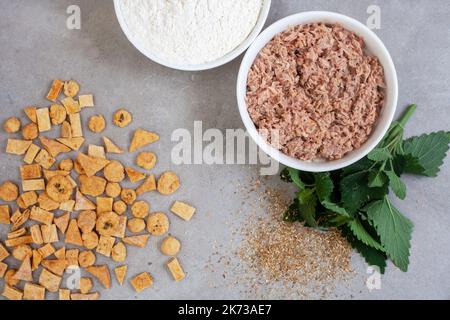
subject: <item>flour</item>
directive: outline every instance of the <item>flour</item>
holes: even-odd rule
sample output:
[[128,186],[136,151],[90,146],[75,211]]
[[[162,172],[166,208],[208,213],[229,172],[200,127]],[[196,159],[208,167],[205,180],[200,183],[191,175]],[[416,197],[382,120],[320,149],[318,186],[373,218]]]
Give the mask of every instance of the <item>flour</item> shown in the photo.
[[254,28],[260,13],[262,5],[262,0],[121,0],[119,7],[123,14],[124,20],[134,38],[147,50],[165,62],[180,65],[194,65],[216,60],[230,52],[242,43]]

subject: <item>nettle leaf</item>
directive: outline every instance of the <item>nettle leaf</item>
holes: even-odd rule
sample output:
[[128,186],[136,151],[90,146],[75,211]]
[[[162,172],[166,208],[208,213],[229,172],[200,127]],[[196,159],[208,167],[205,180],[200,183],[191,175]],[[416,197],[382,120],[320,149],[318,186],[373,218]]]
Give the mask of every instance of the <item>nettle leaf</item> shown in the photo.
[[348,211],[337,204],[327,200],[321,202],[322,206],[331,211],[338,214],[343,216],[350,217],[350,214],[347,212]]
[[379,188],[372,188],[368,186],[368,172],[362,171],[347,176],[342,179],[340,183],[341,198],[344,208],[349,211],[350,215],[354,213],[366,204],[372,201],[381,199],[388,193],[388,189],[387,185]]
[[382,187],[388,182],[388,178],[384,172],[382,171],[370,171],[368,177],[368,183],[369,187],[374,188],[378,187]]
[[338,205],[331,200],[331,196],[333,192],[334,188],[334,184],[329,173],[320,173],[315,175],[315,179],[316,191],[319,200],[323,207],[335,213],[349,217],[349,213],[343,208]]
[[318,227],[315,217],[317,202],[317,196],[314,189],[304,189],[298,193],[298,205],[299,213],[308,226],[313,227]]
[[342,168],[342,172],[343,176],[346,176],[355,173],[363,171],[369,170],[374,163],[374,162],[370,160],[366,157],[364,157],[364,158],[353,164],[343,169]]
[[349,222],[353,220],[352,219],[350,216],[340,215],[336,215],[335,217],[329,218],[325,224],[326,226],[333,227],[340,227],[345,225]]
[[385,274],[386,263],[387,257],[385,253],[374,248],[366,245],[355,237],[351,232],[344,229],[344,234],[346,234],[347,239],[354,249],[364,258],[368,265],[373,266],[378,266],[381,274]]
[[302,181],[299,176],[299,171],[295,169],[291,168],[287,168],[287,170],[292,181],[298,188],[302,190],[306,188],[305,184]]
[[423,166],[419,163],[419,159],[409,154],[407,154],[402,156],[404,162],[403,165],[403,169],[402,173],[405,173],[428,176],[424,173],[425,170]]
[[403,201],[406,197],[406,186],[404,182],[398,177],[394,171],[387,171],[386,174],[389,178],[390,186],[395,195]]
[[403,144],[403,148],[406,162],[405,167],[405,172],[415,174],[431,177],[436,177],[449,149],[450,139],[449,133],[441,131],[429,134],[425,134],[418,137],[414,137],[406,140]]
[[407,271],[409,263],[410,247],[410,243],[413,226],[412,222],[404,216],[391,204],[386,196],[383,200],[376,201],[367,207],[367,216],[369,220],[376,229],[382,244],[388,256],[391,258],[395,265],[405,272]]
[[392,163],[393,169],[397,176],[399,176],[399,177],[404,173],[406,164],[406,160],[404,155],[402,154],[396,154],[394,158],[392,159]]
[[384,148],[376,148],[369,153],[367,157],[371,160],[376,162],[380,162],[388,160],[392,158],[392,156],[388,149]]
[[329,199],[334,189],[334,185],[329,173],[319,173],[315,175],[315,179],[316,191],[320,201],[323,201]]
[[355,219],[348,223],[349,228],[357,239],[369,246],[381,251],[385,251],[384,250],[381,244],[375,239],[372,236],[365,228],[362,224],[360,220],[356,218],[357,219]]

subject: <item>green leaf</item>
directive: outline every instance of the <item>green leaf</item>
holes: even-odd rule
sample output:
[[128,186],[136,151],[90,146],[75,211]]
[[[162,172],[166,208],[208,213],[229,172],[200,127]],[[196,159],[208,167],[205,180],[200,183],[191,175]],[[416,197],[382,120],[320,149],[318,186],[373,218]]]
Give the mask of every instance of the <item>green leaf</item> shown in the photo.
[[322,206],[331,211],[338,214],[343,216],[350,217],[350,214],[343,208],[337,204],[327,200],[321,202]]
[[436,177],[439,171],[445,157],[449,149],[450,137],[447,132],[440,131],[434,133],[422,135],[418,137],[414,137],[404,141],[403,148],[406,161],[405,172],[415,174],[431,177]]
[[315,180],[316,190],[319,200],[323,207],[337,214],[349,217],[349,213],[343,208],[338,205],[331,200],[331,196],[334,189],[334,184],[331,178],[329,173],[320,173],[315,175]]
[[334,189],[334,185],[329,173],[319,173],[315,175],[315,180],[316,190],[318,197],[321,202],[329,199]]
[[378,266],[380,269],[380,273],[383,274],[385,273],[386,263],[387,258],[386,254],[381,251],[377,250],[372,247],[366,245],[362,242],[357,239],[352,235],[346,235],[349,242],[356,251],[360,253],[360,255],[364,258],[368,265],[373,266]]
[[370,188],[382,187],[388,182],[388,178],[384,172],[382,171],[372,171],[369,173],[368,180],[368,184]]
[[380,188],[370,188],[367,183],[368,179],[368,172],[362,171],[350,175],[343,178],[340,183],[341,198],[344,208],[348,210],[350,214],[354,213],[366,204],[374,200],[378,200],[383,198],[388,192],[388,188],[386,185]]
[[386,173],[389,179],[391,189],[395,194],[397,197],[403,200],[406,198],[406,186],[402,180],[398,177],[394,171],[387,171]]
[[305,184],[302,182],[299,176],[299,171],[295,169],[289,168],[287,168],[289,175],[295,185],[302,190],[306,188]]
[[406,164],[406,160],[404,155],[400,154],[396,154],[392,160],[392,163],[393,169],[397,176],[399,176],[399,177],[404,173]]
[[348,223],[349,228],[358,240],[369,246],[381,251],[385,251],[384,250],[381,244],[376,240],[369,233],[362,224],[360,220],[356,218],[357,219],[355,219]]
[[388,149],[384,148],[376,148],[369,153],[367,157],[371,160],[376,162],[380,162],[388,160],[392,158],[392,156]]
[[336,215],[336,216],[329,218],[328,219],[325,223],[326,226],[331,227],[340,227],[347,224],[348,222],[352,221],[352,218],[348,216],[342,215]]
[[374,163],[366,157],[364,157],[364,158],[353,164],[343,169],[342,170],[342,176],[345,176],[362,171],[366,171],[369,170]]
[[313,227],[318,227],[315,217],[317,202],[317,197],[314,189],[304,189],[298,193],[298,205],[299,213],[308,226]]
[[403,155],[404,164],[402,173],[405,173],[428,176],[424,173],[425,170],[421,164],[419,163],[419,159],[409,154],[405,155]]
[[410,243],[413,226],[412,222],[404,216],[394,207],[392,205],[386,197],[382,200],[376,201],[367,207],[367,216],[369,220],[376,229],[382,244],[388,256],[391,258],[395,265],[405,272],[407,271],[409,262],[410,247]]

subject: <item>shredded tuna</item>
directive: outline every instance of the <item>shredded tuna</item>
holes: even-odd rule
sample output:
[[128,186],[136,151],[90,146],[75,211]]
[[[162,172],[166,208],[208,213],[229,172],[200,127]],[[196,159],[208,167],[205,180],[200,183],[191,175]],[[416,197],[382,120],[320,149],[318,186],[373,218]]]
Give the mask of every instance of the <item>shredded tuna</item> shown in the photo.
[[271,138],[276,134],[278,138],[276,147],[284,153],[300,160],[315,160],[319,159],[332,160],[340,159],[352,150],[360,148],[367,140],[372,132],[384,103],[385,91],[384,70],[377,58],[366,54],[364,40],[352,32],[337,24],[329,25],[319,23],[292,27],[286,31],[279,34],[262,49],[248,73],[247,93],[246,100],[250,116],[258,129],[272,133],[267,135],[268,142],[274,144]]

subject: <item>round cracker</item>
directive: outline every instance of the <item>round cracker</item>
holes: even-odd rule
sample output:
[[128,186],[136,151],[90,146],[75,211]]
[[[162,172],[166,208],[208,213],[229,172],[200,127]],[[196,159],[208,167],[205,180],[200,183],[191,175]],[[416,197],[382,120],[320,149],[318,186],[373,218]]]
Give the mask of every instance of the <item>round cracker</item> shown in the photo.
[[96,230],[100,235],[105,236],[114,236],[116,233],[118,229],[120,222],[119,216],[116,213],[112,212],[105,212],[100,215],[97,220],[96,225]]
[[168,232],[170,223],[168,217],[164,213],[160,212],[155,212],[157,213],[153,213],[148,217],[147,222],[147,229],[150,234],[156,236],[160,236]]
[[166,195],[170,195],[177,191],[180,186],[180,182],[178,177],[174,172],[168,171],[162,174],[158,180],[157,185],[157,189],[161,194]]
[[177,255],[180,250],[181,246],[181,244],[179,240],[174,237],[170,236],[167,236],[161,243],[160,251],[161,249],[161,251],[164,255],[173,256]]
[[72,184],[68,178],[63,176],[53,176],[48,182],[46,188],[46,192],[49,197],[53,200],[60,203],[70,200],[74,188]]
[[113,160],[104,168],[104,177],[110,182],[120,182],[124,180],[125,176],[125,171],[124,167],[119,161]]
[[129,219],[127,225],[129,231],[133,233],[138,233],[143,231],[146,227],[145,220],[141,218],[131,218],[133,219]]
[[132,117],[131,113],[124,109],[118,109],[114,114],[113,119],[113,123],[117,126],[121,128],[123,128],[130,124],[132,121]]
[[132,189],[124,188],[126,189],[122,189],[121,194],[121,198],[126,204],[130,205],[134,203],[136,199],[137,196],[135,191]]

